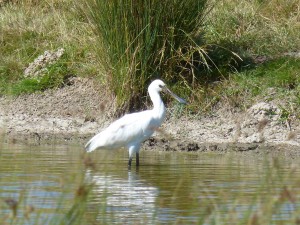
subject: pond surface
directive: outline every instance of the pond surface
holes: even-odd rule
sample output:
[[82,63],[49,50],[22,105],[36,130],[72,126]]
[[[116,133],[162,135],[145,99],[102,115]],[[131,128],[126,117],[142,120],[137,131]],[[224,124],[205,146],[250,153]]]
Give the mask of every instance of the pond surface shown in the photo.
[[[0,149],[0,221],[6,221],[15,216],[19,220],[17,224],[55,224],[54,220],[68,212],[74,202],[74,196],[78,195],[78,188],[85,184],[90,185],[91,189],[84,214],[84,224],[214,224],[232,224],[232,222],[247,223],[253,220],[264,221],[268,224],[281,224],[285,222],[297,222],[300,211],[300,172],[299,159],[271,158],[271,156],[265,156],[246,153],[190,153],[147,151],[140,151],[140,166],[137,170],[134,160],[130,171],[127,167],[127,152],[123,150],[113,151],[97,151],[84,156],[81,146],[33,146],[14,144],[1,144]],[[17,208],[14,216],[14,204]]]

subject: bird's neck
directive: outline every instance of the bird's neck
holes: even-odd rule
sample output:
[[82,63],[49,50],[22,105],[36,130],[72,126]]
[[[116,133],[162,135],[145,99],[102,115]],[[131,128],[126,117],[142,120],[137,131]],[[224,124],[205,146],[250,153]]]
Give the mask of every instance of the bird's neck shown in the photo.
[[160,120],[163,120],[165,116],[165,107],[160,95],[158,94],[160,93],[154,93],[150,95],[150,97],[153,103],[153,108],[152,110],[155,117]]

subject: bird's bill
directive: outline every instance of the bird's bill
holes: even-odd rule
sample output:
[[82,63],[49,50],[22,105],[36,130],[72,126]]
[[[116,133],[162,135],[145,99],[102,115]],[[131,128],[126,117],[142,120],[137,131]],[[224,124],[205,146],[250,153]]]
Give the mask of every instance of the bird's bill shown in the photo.
[[179,102],[183,104],[187,104],[187,101],[179,97],[166,87],[165,86],[165,90],[173,97]]

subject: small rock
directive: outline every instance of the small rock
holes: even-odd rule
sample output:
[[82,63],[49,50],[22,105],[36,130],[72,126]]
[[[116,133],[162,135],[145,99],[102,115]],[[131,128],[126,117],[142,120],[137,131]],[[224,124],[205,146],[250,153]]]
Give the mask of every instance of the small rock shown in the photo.
[[254,133],[254,134],[246,138],[245,141],[247,143],[262,143],[264,140],[263,136],[259,133]]
[[38,56],[34,61],[35,62],[30,63],[28,67],[25,69],[24,73],[24,77],[28,78],[29,77],[34,78],[38,78],[41,74],[41,73],[45,71],[47,66],[55,63],[63,54],[65,50],[62,48],[61,48],[54,52],[46,51],[45,51],[43,55]]

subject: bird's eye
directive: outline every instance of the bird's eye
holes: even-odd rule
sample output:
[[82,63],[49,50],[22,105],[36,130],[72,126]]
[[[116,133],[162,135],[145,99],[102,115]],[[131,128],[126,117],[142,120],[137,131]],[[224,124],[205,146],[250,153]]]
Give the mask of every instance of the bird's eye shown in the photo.
[[158,86],[161,88],[163,88],[163,85],[159,84]]

